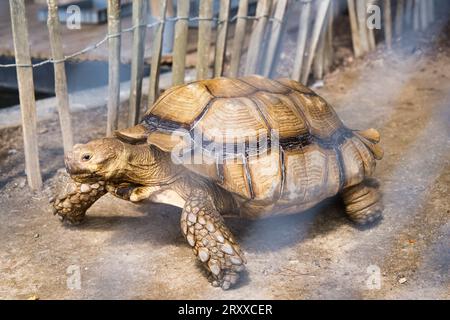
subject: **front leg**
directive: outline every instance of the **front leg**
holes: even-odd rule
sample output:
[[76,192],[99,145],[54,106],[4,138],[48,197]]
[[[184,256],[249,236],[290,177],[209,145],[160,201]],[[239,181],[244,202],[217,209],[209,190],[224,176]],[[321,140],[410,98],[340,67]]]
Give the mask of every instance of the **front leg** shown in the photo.
[[66,220],[74,224],[78,224],[85,218],[86,212],[98,199],[108,192],[121,199],[129,201],[137,188],[127,183],[120,184],[106,183],[103,181],[98,181],[94,183],[81,183],[71,180],[70,180],[59,194],[53,201],[53,213],[59,215],[63,221]]
[[194,253],[210,273],[213,286],[220,286],[224,289],[228,289],[232,285],[236,283],[239,277],[239,272],[243,271],[246,261],[242,252],[231,233],[225,224],[223,218],[216,208],[213,201],[206,191],[193,191],[190,196],[185,205],[181,217],[181,229],[189,244],[193,249]]
[[107,192],[105,181],[100,181],[91,184],[83,183],[79,183],[74,181],[70,181],[65,186],[62,191],[53,201],[53,213],[59,215],[63,221],[66,220],[74,224],[80,223],[84,219],[86,212],[93,204],[96,201]]

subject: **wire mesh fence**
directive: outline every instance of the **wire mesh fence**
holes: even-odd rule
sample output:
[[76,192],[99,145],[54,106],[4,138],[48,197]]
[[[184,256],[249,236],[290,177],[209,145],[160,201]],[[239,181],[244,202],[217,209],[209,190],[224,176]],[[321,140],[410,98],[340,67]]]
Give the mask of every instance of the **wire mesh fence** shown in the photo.
[[145,27],[148,29],[152,29],[167,22],[176,22],[181,20],[192,21],[206,21],[215,22],[218,26],[226,21],[232,23],[240,19],[242,19],[254,21],[263,18],[269,18],[269,22],[274,22],[281,24],[283,21],[274,17],[262,16],[240,16],[236,15],[227,20],[220,20],[216,18],[188,17],[168,17],[163,20],[159,20],[148,24],[136,25],[128,28],[124,28],[121,32],[113,34],[107,34],[102,39],[97,42],[71,54],[67,55],[62,59],[55,59],[51,58],[32,64],[20,64],[16,63],[8,64],[0,64],[0,68],[5,68],[28,67],[36,68],[50,63],[54,64],[61,63],[92,51],[105,44],[111,38],[117,38],[124,34],[132,32],[140,27]]

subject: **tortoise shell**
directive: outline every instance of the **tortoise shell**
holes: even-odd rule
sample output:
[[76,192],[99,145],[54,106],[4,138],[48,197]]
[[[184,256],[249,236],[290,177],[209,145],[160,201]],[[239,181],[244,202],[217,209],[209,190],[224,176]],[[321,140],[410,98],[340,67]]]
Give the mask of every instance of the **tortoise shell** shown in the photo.
[[[198,81],[172,88],[164,92],[143,118],[140,127],[142,132],[133,132],[134,137],[141,135],[150,143],[165,151],[174,153],[182,145],[183,155],[195,153],[203,158],[199,161],[180,161],[186,168],[212,180],[227,190],[245,198],[269,203],[275,200],[288,202],[295,198],[304,203],[316,203],[322,199],[334,195],[342,188],[359,183],[374,170],[374,156],[363,141],[350,130],[345,127],[329,104],[311,90],[297,82],[289,79],[271,80],[257,75],[239,78],[218,78]],[[124,130],[121,137],[131,136]]]

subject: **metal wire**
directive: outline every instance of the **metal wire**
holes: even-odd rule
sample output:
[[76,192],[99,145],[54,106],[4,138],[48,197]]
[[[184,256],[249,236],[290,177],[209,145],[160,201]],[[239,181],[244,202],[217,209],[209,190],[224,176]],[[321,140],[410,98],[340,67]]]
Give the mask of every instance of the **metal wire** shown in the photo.
[[[132,32],[136,29],[141,27],[145,27],[150,29],[164,23],[168,21],[175,22],[180,20],[195,21],[208,21],[215,22],[218,24],[224,23],[227,20],[220,20],[214,17],[213,18],[193,17],[183,17],[168,17],[164,20],[158,20],[154,22],[147,24],[134,25],[134,26],[127,28],[121,30],[121,32],[113,34],[108,34],[103,38],[99,41],[94,44],[88,46],[81,50],[75,52],[69,55],[65,56],[61,59],[55,60],[53,58],[47,59],[37,63],[31,64],[0,64],[0,68],[27,67],[36,68],[48,64],[55,64],[64,62],[68,60],[87,53],[96,49],[102,45],[106,42],[111,38],[118,37],[125,33]],[[276,22],[281,24],[283,22],[281,20],[264,15],[260,16],[238,16],[236,15],[229,19],[228,18],[228,22],[233,22],[238,19],[257,20],[263,18],[267,18],[271,22]]]

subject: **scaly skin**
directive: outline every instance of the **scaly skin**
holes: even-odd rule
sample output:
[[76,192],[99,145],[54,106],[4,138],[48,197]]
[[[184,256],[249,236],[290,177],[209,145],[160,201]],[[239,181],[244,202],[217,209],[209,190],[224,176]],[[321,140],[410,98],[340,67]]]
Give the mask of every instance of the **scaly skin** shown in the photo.
[[67,184],[62,192],[58,195],[53,203],[53,213],[59,215],[62,220],[67,220],[72,223],[76,224],[81,222],[84,219],[86,211],[93,203],[106,193],[105,182],[101,181],[92,184],[80,183],[73,181]]
[[362,183],[345,189],[342,193],[346,213],[351,220],[356,223],[361,225],[371,223],[381,218],[383,209],[383,206],[381,202],[381,196],[377,187],[369,184],[368,181],[363,181]]
[[236,242],[233,236],[225,224],[223,218],[216,208],[214,202],[206,191],[200,190],[193,190],[185,204],[181,217],[181,226],[182,232],[195,254],[210,274],[210,280],[213,286],[219,286],[226,289],[236,283],[239,278],[239,272],[243,271],[246,260],[239,246]]
[[93,183],[80,183],[72,180],[66,184],[66,186],[52,202],[53,210],[53,214],[60,216],[62,221],[68,221],[73,224],[79,224],[84,220],[87,210],[101,197],[108,192],[112,193],[115,196],[128,201],[133,188],[128,184],[123,184],[117,185],[100,181]]

